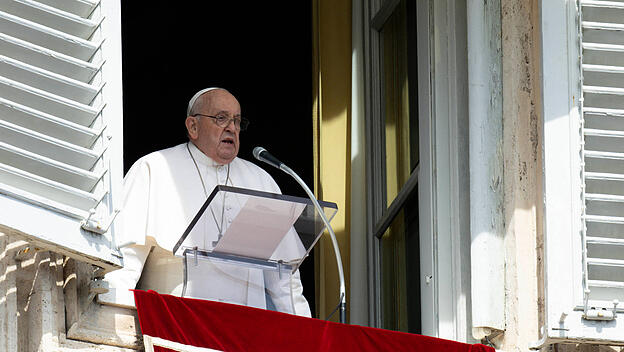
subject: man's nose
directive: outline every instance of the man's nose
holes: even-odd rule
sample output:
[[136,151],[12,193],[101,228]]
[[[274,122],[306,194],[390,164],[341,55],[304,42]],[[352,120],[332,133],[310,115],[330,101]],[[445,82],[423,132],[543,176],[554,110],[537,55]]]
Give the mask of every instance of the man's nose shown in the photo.
[[233,131],[232,132],[236,131],[236,128],[235,119],[229,119],[227,124],[224,128],[229,131]]

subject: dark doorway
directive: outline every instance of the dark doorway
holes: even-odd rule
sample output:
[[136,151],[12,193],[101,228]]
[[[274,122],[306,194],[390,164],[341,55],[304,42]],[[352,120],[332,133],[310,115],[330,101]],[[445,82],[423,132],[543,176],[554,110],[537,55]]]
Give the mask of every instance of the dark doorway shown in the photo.
[[[176,2],[157,0],[148,2],[122,1],[124,129],[124,162],[125,172],[140,157],[153,151],[173,146],[186,141],[184,122],[188,101],[193,94],[203,88],[214,86],[226,88],[236,96],[241,103],[243,115],[251,121],[249,129],[241,133],[241,146],[239,157],[257,163],[273,176],[284,194],[306,197],[305,193],[294,180],[280,171],[255,161],[251,152],[255,146],[262,146],[291,167],[311,186],[313,181],[312,90],[312,1],[265,2],[231,1],[190,1]],[[314,258],[307,258],[301,269],[304,292],[314,313]]]

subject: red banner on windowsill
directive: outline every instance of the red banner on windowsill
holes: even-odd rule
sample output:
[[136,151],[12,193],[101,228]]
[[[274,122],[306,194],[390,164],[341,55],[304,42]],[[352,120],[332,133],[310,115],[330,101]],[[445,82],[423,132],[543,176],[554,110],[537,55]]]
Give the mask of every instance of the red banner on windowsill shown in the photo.
[[[436,351],[495,352],[492,348],[480,344],[473,345],[431,337],[347,324],[342,324],[231,304],[163,295],[150,291],[135,290],[134,295],[142,334],[188,346],[207,348],[223,351],[349,351]],[[155,347],[155,351],[170,351],[164,348]]]

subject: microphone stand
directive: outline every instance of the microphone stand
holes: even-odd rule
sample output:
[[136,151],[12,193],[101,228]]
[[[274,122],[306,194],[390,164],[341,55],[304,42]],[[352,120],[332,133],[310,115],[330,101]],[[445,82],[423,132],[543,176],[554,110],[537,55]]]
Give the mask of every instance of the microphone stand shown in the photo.
[[305,183],[294,171],[284,164],[281,163],[278,168],[293,177],[302,187],[306,192],[316,208],[329,232],[334,250],[337,263],[340,286],[339,288],[340,296],[339,310],[340,318],[340,323],[346,323],[346,289],[343,269],[341,256],[335,234],[323,210],[312,192]]

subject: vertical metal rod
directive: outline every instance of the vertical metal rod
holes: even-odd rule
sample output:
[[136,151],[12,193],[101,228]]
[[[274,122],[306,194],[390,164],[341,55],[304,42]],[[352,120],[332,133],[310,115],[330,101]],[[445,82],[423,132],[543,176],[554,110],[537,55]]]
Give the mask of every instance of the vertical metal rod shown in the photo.
[[316,208],[329,232],[334,250],[337,263],[340,285],[339,289],[340,299],[339,307],[340,313],[340,323],[346,323],[346,290],[342,260],[335,234],[323,210],[312,192],[305,183],[294,171],[284,164],[281,164],[280,169],[293,177],[302,187],[306,192]]

